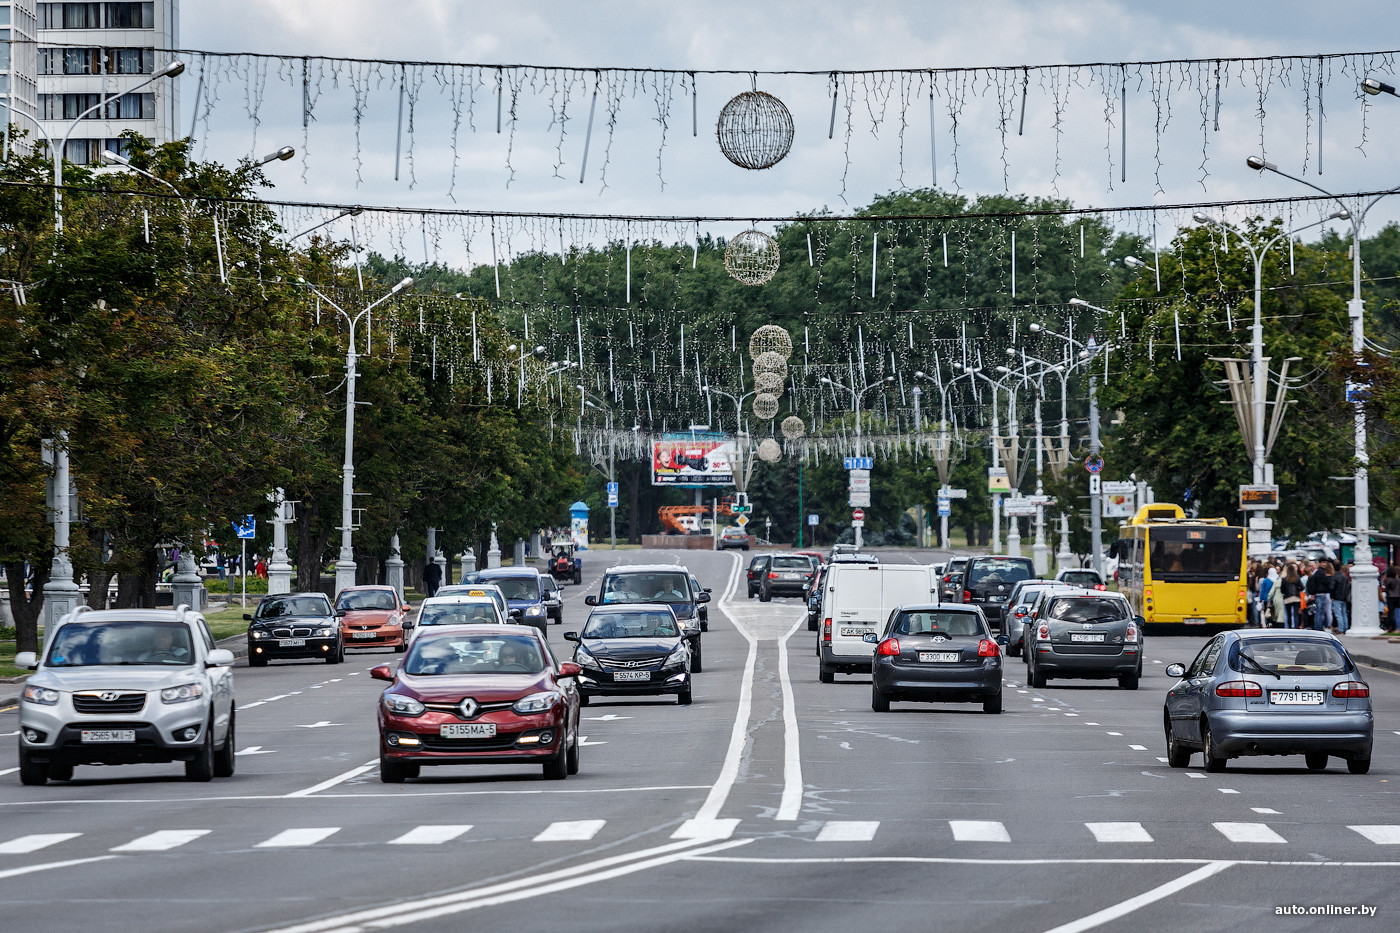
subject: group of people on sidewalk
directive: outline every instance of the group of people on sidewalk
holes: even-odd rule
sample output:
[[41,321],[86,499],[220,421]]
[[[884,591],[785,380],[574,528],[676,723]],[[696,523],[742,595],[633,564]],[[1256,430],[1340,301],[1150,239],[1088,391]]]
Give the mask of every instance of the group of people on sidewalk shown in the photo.
[[[1248,580],[1250,625],[1256,627],[1274,627],[1290,629],[1308,628],[1341,634],[1347,632],[1351,623],[1352,588],[1351,563],[1342,564],[1331,559],[1287,561],[1274,559],[1251,561]],[[1386,631],[1395,631],[1400,617],[1400,567],[1392,563],[1380,580],[1381,626]]]

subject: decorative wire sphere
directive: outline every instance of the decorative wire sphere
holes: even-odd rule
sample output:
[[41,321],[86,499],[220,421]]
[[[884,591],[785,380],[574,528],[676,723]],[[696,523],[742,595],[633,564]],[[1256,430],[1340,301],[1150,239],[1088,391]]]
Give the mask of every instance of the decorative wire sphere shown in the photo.
[[805,425],[802,419],[794,414],[782,420],[780,427],[784,437],[790,440],[795,440],[801,438],[805,433]]
[[753,411],[756,417],[763,420],[770,420],[777,414],[779,407],[779,400],[777,396],[769,393],[760,393],[755,396],[753,403]]
[[738,166],[753,170],[767,169],[781,161],[789,152],[793,141],[794,125],[790,111],[779,99],[767,93],[755,90],[737,95],[726,104],[719,115],[716,131],[719,145],[725,157]]
[[761,285],[770,280],[777,271],[781,259],[777,241],[759,230],[749,229],[738,234],[727,243],[724,256],[725,270],[735,279],[747,285]]
[[778,461],[781,457],[782,451],[780,444],[774,438],[766,438],[758,445],[758,457],[762,460],[770,463]]
[[785,360],[791,357],[793,346],[791,337],[785,329],[777,325],[768,324],[760,327],[752,334],[749,343],[749,350],[752,358],[757,362],[765,353],[771,352],[780,356]]
[[770,350],[758,354],[754,359],[752,368],[755,374],[762,373],[775,373],[782,377],[786,377],[788,370],[787,360],[784,355]]
[[760,372],[755,377],[754,381],[756,389],[761,393],[771,394],[775,396],[781,396],[785,380],[783,375],[775,372]]

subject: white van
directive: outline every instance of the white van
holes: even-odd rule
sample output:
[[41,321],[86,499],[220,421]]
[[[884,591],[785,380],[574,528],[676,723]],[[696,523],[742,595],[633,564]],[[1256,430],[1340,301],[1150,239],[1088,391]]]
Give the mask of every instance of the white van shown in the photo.
[[863,639],[867,633],[878,633],[892,612],[900,606],[929,605],[938,603],[938,577],[929,565],[881,563],[850,559],[831,562],[823,583],[818,649],[821,683],[833,683],[835,673],[870,673],[874,647]]

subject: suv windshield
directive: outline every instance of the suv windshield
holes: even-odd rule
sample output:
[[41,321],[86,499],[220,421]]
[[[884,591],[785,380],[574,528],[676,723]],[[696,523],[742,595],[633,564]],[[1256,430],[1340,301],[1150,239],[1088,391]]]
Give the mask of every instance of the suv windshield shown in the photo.
[[1117,621],[1128,618],[1128,606],[1123,599],[1105,599],[1074,597],[1057,599],[1052,603],[1047,614],[1048,618],[1057,621],[1076,622]]
[[442,604],[425,606],[420,609],[418,625],[424,626],[478,624],[498,623],[498,619],[494,604],[485,602],[475,603]]
[[581,635],[582,638],[598,639],[607,638],[676,638],[678,633],[674,619],[669,611],[658,611],[644,612],[634,611],[630,612],[600,612],[590,616]]
[[812,563],[808,558],[795,556],[781,556],[774,558],[773,569],[792,570],[806,572],[810,572],[812,568]]
[[260,602],[255,614],[258,620],[289,617],[328,616],[333,614],[329,601],[323,596],[300,596],[265,598]]
[[445,633],[418,639],[410,650],[403,664],[403,673],[416,676],[459,674],[485,674],[538,673],[544,670],[544,658],[537,642],[529,636],[456,634]]
[[964,585],[968,590],[987,583],[1013,583],[1033,578],[1033,567],[1029,559],[1008,557],[988,557],[973,559],[968,566]]
[[497,586],[507,600],[517,600],[536,601],[540,599],[539,585],[536,579],[522,576],[512,576],[488,577],[483,575],[478,577],[478,582],[491,583]]
[[48,666],[57,667],[116,665],[155,665],[182,666],[190,664],[193,657],[191,632],[185,624],[166,622],[74,622],[61,627],[49,649]]
[[604,582],[602,603],[611,604],[635,602],[678,603],[689,603],[692,598],[686,574],[680,571],[654,571],[650,572],[626,572],[606,575]]
[[368,610],[387,610],[392,611],[400,608],[395,592],[388,590],[375,590],[373,591],[354,591],[342,592],[337,599],[335,608],[349,611]]
[[1341,673],[1351,670],[1347,660],[1333,643],[1311,639],[1291,639],[1282,637],[1253,639],[1239,642],[1232,646],[1229,658],[1230,667],[1237,671],[1258,672],[1251,661],[1268,673]]

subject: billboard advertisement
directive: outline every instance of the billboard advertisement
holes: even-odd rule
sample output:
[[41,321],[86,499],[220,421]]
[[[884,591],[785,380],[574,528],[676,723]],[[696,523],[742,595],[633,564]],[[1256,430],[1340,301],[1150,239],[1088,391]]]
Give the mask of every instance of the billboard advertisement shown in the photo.
[[734,485],[733,471],[734,443],[723,437],[685,435],[653,441],[652,484],[658,486],[715,486]]

